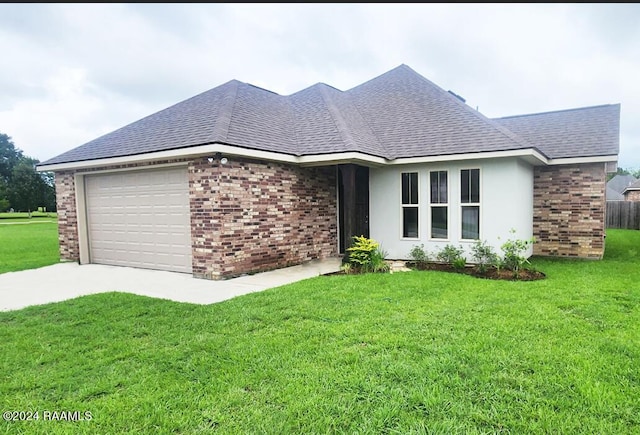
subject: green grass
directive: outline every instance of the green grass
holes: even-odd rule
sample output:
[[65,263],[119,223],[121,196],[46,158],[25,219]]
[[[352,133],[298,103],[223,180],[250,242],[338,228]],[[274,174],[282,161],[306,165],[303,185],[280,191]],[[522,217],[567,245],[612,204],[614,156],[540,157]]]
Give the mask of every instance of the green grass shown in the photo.
[[15,220],[13,219],[46,218],[56,218],[57,214],[54,212],[43,212],[35,211],[31,213],[31,217],[28,212],[16,212],[10,213],[6,212],[0,213],[0,221],[4,221],[4,219],[8,219]]
[[54,218],[38,218],[36,219],[0,219],[0,273],[36,268],[60,262],[57,222]]
[[[12,433],[73,434],[141,433],[308,434],[469,434],[492,433],[533,434],[640,434],[640,231],[609,230],[605,261],[533,259],[532,263],[547,274],[546,280],[527,282],[494,281],[441,272],[419,271],[390,274],[324,276],[207,306],[190,305],[119,293],[93,295],[59,303],[0,313],[0,353],[3,368],[0,380],[0,410],[40,411],[41,421],[0,422],[0,428]],[[42,421],[43,410],[91,412],[91,421]]]

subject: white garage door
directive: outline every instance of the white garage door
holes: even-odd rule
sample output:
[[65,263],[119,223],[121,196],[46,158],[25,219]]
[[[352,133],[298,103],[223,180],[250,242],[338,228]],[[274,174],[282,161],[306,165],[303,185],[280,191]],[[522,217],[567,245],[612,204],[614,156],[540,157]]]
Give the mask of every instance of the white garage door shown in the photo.
[[191,273],[191,247],[188,181],[186,167],[157,170],[129,171],[85,176],[85,183],[88,235],[91,263],[136,267]]

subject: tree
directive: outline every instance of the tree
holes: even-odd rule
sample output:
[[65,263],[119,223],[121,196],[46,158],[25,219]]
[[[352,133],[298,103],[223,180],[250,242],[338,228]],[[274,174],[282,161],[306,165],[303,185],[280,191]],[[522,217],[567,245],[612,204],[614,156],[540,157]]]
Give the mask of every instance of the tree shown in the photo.
[[11,179],[14,167],[24,158],[22,151],[16,148],[10,137],[6,134],[0,133],[0,177],[8,184]]
[[8,186],[4,179],[0,176],[0,212],[4,211],[9,209],[10,205],[8,198]]
[[43,187],[44,182],[35,170],[34,166],[36,162],[33,162],[32,159],[24,159],[14,166],[13,170],[9,192],[9,201],[13,208],[19,211],[32,211],[37,210],[38,205],[41,203]]
[[55,211],[55,188],[53,180],[53,174],[49,172],[39,173],[34,169],[39,160],[25,156],[22,150],[16,148],[9,135],[0,133],[0,211],[5,211],[11,207],[18,211],[33,211],[40,207],[44,207],[48,210]]

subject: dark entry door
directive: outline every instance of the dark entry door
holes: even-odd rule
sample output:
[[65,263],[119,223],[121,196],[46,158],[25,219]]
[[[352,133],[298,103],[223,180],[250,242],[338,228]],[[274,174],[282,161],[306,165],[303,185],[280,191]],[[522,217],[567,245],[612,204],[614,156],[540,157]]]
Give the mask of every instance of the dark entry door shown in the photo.
[[351,243],[351,237],[356,236],[364,236],[369,238],[369,168],[357,165],[340,165],[338,173],[339,187],[339,224],[340,252],[344,253]]

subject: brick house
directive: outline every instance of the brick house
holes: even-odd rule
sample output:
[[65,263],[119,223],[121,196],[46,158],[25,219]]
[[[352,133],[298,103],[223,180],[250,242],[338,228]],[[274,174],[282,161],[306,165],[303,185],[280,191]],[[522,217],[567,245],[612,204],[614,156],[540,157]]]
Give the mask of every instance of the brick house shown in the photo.
[[346,92],[320,83],[285,97],[235,79],[41,163],[37,170],[55,172],[61,257],[66,260],[176,271],[211,280],[296,264],[342,254],[354,235],[366,235],[380,242],[390,258],[406,259],[412,246],[423,242],[428,250],[454,243],[469,250],[474,241],[482,238],[497,249],[512,228],[518,238],[537,238],[531,254],[601,259],[604,251],[606,174],[616,171],[619,142],[619,103],[491,120],[465,104],[460,97],[439,87],[403,64]]
[[640,180],[638,180],[626,187],[623,193],[624,199],[626,201],[640,201]]

